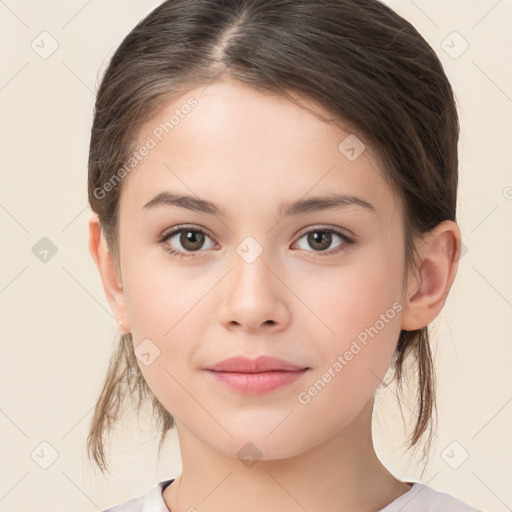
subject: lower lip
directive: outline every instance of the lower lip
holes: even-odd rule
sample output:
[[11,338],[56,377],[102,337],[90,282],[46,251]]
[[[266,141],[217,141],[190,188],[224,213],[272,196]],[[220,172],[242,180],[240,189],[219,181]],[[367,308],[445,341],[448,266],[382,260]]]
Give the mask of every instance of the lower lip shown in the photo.
[[217,381],[235,391],[247,394],[258,395],[266,393],[287,385],[291,384],[299,379],[306,373],[308,369],[297,371],[273,371],[257,373],[218,372],[209,370],[209,372]]

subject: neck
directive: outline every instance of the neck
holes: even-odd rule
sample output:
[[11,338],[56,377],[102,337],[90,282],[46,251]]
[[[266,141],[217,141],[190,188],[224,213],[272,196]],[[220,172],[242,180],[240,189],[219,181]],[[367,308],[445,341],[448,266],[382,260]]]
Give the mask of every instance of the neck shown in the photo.
[[202,512],[258,512],[262,510],[286,512],[301,510],[331,512],[358,512],[379,510],[407,491],[411,486],[394,478],[381,463],[375,452],[371,435],[372,398],[349,426],[333,435],[320,445],[291,458],[266,460],[264,456],[254,464],[244,464],[237,458],[224,455],[204,444],[181,424],[177,424],[182,462],[182,473],[164,492],[164,499],[171,512],[183,512],[196,509]]

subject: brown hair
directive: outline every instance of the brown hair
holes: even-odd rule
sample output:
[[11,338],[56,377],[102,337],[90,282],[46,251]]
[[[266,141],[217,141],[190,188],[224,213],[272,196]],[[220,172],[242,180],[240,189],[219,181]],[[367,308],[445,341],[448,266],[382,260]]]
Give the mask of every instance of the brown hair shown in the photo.
[[[453,91],[435,52],[411,24],[377,0],[168,0],[155,9],[128,34],[114,54],[104,75],[97,94],[89,153],[88,193],[92,210],[97,213],[113,259],[118,266],[117,229],[118,203],[123,183],[106,188],[130,157],[140,127],[169,100],[199,85],[213,82],[225,74],[258,90],[278,93],[294,101],[293,93],[312,99],[376,150],[379,161],[402,201],[407,268],[414,263],[414,236],[424,234],[445,219],[455,221],[456,209],[459,125]],[[159,453],[168,431],[175,426],[173,417],[154,396],[140,372],[130,334],[120,336],[118,346],[109,363],[107,375],[96,406],[87,441],[88,454],[102,470],[106,470],[105,440],[118,418],[127,390],[132,398],[136,392],[138,412],[145,398],[151,399],[154,414],[161,428]],[[426,327],[415,331],[401,331],[391,367],[401,396],[405,362],[412,360],[415,367],[418,406],[414,430],[407,441],[411,449],[425,436],[424,455],[427,461],[433,434],[436,408],[434,371],[428,331]]]

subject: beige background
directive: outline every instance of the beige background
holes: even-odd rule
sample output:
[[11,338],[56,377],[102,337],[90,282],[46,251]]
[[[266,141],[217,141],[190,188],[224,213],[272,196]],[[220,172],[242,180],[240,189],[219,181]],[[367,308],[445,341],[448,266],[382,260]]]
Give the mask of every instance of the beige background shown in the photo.
[[[0,511],[94,511],[137,496],[161,479],[177,476],[180,470],[179,449],[173,433],[157,462],[156,439],[149,421],[133,419],[116,431],[111,475],[102,476],[86,459],[84,446],[93,405],[103,378],[116,333],[99,278],[87,250],[86,164],[95,90],[108,58],[131,28],[160,2],[155,0],[73,0],[53,2],[30,0],[0,0],[0,41],[3,57],[0,69],[1,169],[0,202],[1,259],[0,264],[0,461]],[[512,0],[389,0],[389,4],[416,26],[439,54],[456,91],[461,117],[459,221],[467,251],[461,260],[458,276],[443,313],[436,322],[434,347],[439,370],[440,426],[429,467],[423,476],[399,449],[404,438],[391,389],[379,395],[374,437],[381,458],[398,477],[421,480],[484,509],[500,512],[512,509],[512,440],[511,331],[512,323],[511,248],[512,177],[510,172],[512,120],[511,32]],[[58,252],[44,264],[31,251],[43,236],[51,240]],[[43,40],[46,51],[58,43],[55,53],[42,59]]]

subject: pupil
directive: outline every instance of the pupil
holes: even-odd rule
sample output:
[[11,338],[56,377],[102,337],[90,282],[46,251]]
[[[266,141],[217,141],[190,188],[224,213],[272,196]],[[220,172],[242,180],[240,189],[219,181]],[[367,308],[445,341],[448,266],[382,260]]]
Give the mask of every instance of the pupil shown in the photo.
[[[314,242],[314,244],[320,244],[319,250],[328,248],[330,244],[330,239],[331,235],[326,233],[327,232],[320,231],[316,232],[310,233],[309,238],[309,243]],[[318,234],[319,233],[322,235],[318,236]]]
[[188,250],[194,250],[200,248],[203,242],[203,234],[195,231],[187,231],[182,233],[181,239],[180,241],[184,247]]

